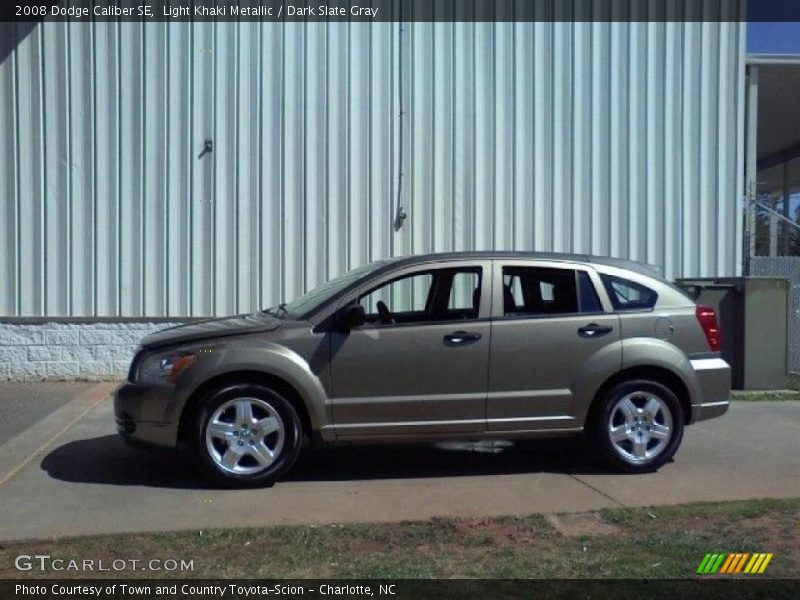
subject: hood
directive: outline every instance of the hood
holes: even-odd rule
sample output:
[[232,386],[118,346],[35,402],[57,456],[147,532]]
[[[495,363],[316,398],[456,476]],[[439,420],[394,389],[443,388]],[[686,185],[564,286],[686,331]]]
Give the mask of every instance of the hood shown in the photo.
[[207,319],[164,329],[145,336],[140,343],[144,348],[152,348],[179,343],[241,334],[265,332],[277,329],[281,324],[281,319],[262,312],[227,317]]

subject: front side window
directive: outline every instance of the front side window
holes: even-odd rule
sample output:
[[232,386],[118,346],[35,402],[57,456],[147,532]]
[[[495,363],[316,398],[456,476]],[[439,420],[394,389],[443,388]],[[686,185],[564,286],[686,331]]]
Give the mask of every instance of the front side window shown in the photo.
[[652,309],[655,305],[658,298],[658,294],[650,288],[632,281],[619,277],[605,274],[601,274],[601,278],[615,310],[645,310]]
[[440,269],[421,272],[405,276],[386,283],[361,296],[357,301],[364,307],[367,322],[378,325],[435,322],[477,318],[479,309],[481,285],[481,270],[478,266],[459,269]]
[[381,302],[395,314],[418,315],[424,314],[432,286],[433,277],[429,272],[410,276],[390,282],[362,297],[360,303],[364,307],[367,317],[379,315]]
[[480,292],[480,278],[477,272],[460,271],[454,274],[450,291],[448,306],[448,310],[457,311],[470,311],[477,310],[477,306]]

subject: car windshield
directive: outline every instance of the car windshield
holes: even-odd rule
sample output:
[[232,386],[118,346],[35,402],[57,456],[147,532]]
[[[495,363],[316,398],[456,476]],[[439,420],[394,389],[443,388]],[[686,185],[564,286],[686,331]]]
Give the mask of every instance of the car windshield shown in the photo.
[[354,282],[374,271],[388,262],[384,260],[375,262],[356,268],[337,278],[328,281],[320,285],[298,298],[290,302],[281,304],[277,307],[271,308],[264,311],[279,316],[286,315],[297,318],[310,313],[314,311]]

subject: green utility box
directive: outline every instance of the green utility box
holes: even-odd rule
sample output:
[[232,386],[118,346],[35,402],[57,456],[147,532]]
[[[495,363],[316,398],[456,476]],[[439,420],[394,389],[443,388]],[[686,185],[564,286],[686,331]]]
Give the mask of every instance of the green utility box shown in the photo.
[[676,284],[687,291],[698,304],[713,307],[717,313],[721,334],[721,355],[732,367],[732,388],[742,390],[785,389],[787,372],[789,284],[786,279],[762,277],[679,279]]

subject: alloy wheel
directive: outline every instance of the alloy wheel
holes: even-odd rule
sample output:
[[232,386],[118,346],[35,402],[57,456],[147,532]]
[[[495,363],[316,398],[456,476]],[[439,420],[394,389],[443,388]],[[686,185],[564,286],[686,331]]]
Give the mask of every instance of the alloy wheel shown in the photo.
[[284,422],[274,407],[262,399],[249,397],[242,397],[227,401],[216,409],[207,422],[205,433],[207,451],[218,468],[224,472],[240,475],[251,475],[256,474],[268,468],[276,461],[282,450],[286,439]]
[[628,463],[638,465],[650,462],[662,453],[669,444],[673,431],[672,413],[664,400],[652,392],[636,391],[622,396],[613,406],[608,423],[608,434],[615,452]]

